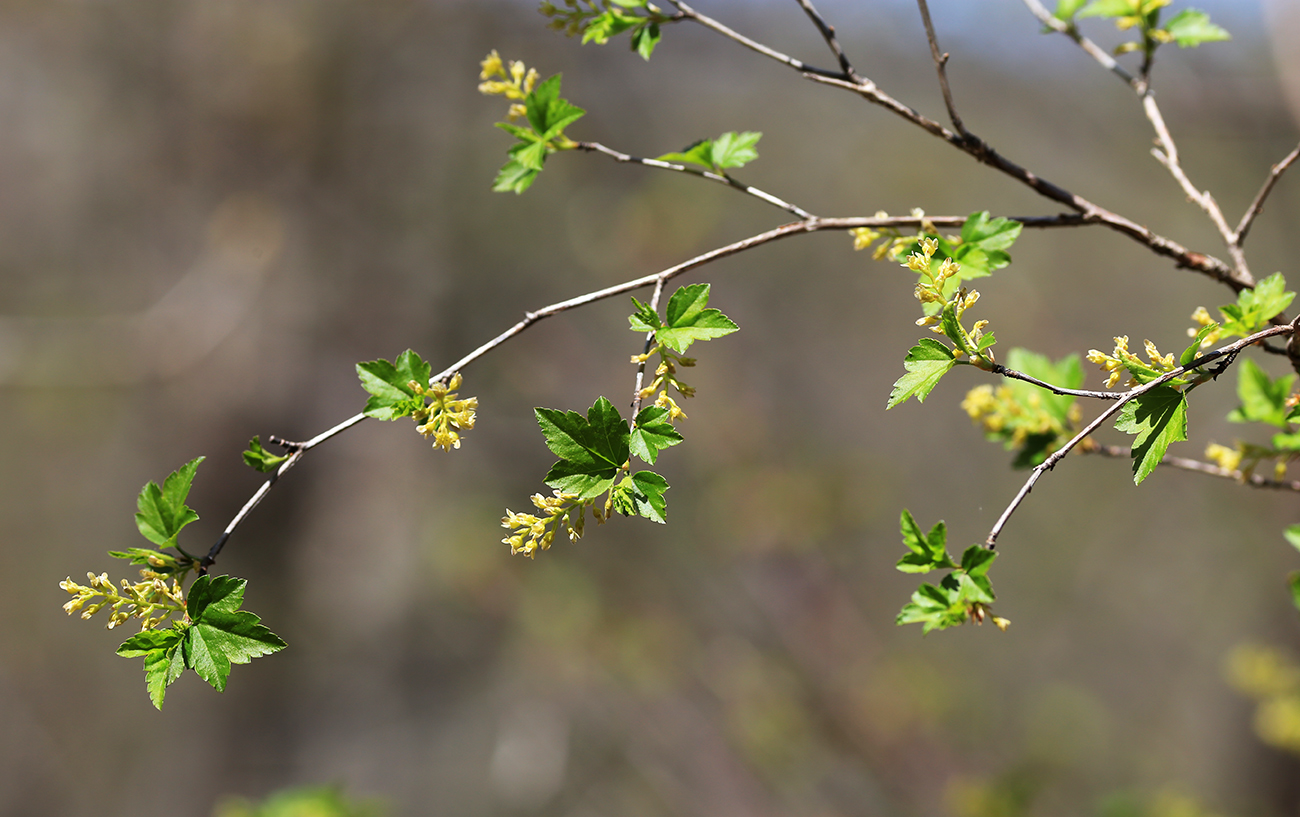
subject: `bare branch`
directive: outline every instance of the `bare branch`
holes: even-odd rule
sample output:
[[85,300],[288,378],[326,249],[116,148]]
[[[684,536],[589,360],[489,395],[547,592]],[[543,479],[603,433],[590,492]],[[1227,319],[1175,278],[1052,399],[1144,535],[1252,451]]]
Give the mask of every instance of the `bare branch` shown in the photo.
[[698,12],[680,0],[670,0],[680,11],[685,19],[693,20],[754,51],[784,64],[801,72],[825,77],[848,78],[847,74],[836,72],[810,65],[748,38],[731,29],[720,22]]
[[862,81],[860,77],[850,63],[837,40],[834,27],[828,24],[809,0],[796,0],[817,27],[832,52],[840,63],[844,76],[854,81]]
[[1043,474],[1052,469],[1073,449],[1121,410],[1124,405],[1145,393],[1183,374],[1220,358],[1234,356],[1243,349],[1268,337],[1285,334],[1290,335],[1296,332],[1295,323],[1271,327],[1213,351],[1201,355],[1185,366],[1178,367],[1156,379],[1125,392],[1118,400],[1085,426],[1082,430],[1033,469],[1029,477],[994,525],[985,541],[985,545],[990,549],[994,548],[997,538],[1010,517],[1032,490],[1033,486]]
[[932,57],[935,63],[941,90],[950,120],[957,133],[968,139],[972,136],[957,113],[946,74],[946,67],[949,57],[948,52],[941,53],[929,11],[927,0],[917,0],[931,52]]
[[882,91],[870,79],[858,84],[838,79],[805,73],[808,79],[854,92],[871,102],[884,107],[971,155],[978,160],[1020,181],[1043,196],[1063,204],[1080,213],[1086,222],[1103,224],[1138,241],[1159,255],[1173,259],[1177,266],[1200,272],[1238,292],[1253,287],[1253,279],[1245,278],[1234,268],[1211,256],[1192,251],[1172,240],[1155,233],[1148,228],[1110,211],[1046,180],[1004,157],[973,134],[965,138],[920,114]]
[[1260,190],[1251,204],[1247,209],[1233,234],[1235,243],[1238,247],[1243,243],[1254,220],[1261,212],[1265,201],[1279,178],[1300,156],[1300,145],[1296,146],[1282,161],[1272,167],[1269,174]]
[[[1300,480],[1279,480],[1271,479],[1252,473],[1248,474],[1240,470],[1223,468],[1214,464],[1187,458],[1165,456],[1158,465],[1230,479],[1241,484],[1256,487],[1300,492]],[[1128,459],[1131,455],[1130,449],[1122,446],[1109,445],[1081,446],[1079,454],[1095,454],[1107,457]]]
[[996,374],[1030,383],[1059,395],[1082,397],[1107,400],[1116,400],[1123,397],[1125,393],[1094,390],[1084,390],[1072,389],[1056,386],[1000,364],[993,363],[989,371]]
[[576,142],[578,149],[586,151],[598,152],[608,156],[619,162],[630,163],[679,172],[704,178],[721,183],[774,205],[803,219],[811,219],[816,217],[799,207],[754,187],[741,183],[725,173],[721,174],[698,168],[693,168],[682,164],[632,156],[609,148],[597,142]]

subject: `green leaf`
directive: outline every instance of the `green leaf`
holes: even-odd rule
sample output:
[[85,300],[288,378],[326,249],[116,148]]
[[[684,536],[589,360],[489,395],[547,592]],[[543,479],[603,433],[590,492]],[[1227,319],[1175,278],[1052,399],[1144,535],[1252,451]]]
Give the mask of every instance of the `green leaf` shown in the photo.
[[501,169],[496,177],[492,188],[494,192],[514,192],[520,195],[533,184],[539,174],[538,170],[526,167],[518,161],[512,158]]
[[1300,611],[1300,571],[1296,571],[1291,573],[1288,578],[1293,604]]
[[967,354],[973,357],[978,354],[977,350],[970,344],[956,314],[956,302],[949,302],[943,307],[939,326],[943,330],[943,334],[951,340],[955,346]]
[[1202,327],[1197,333],[1193,340],[1180,356],[1179,361],[1179,365],[1185,367],[1194,361],[1201,353],[1201,345],[1205,337],[1220,327],[1216,321]]
[[397,357],[393,364],[383,359],[355,364],[363,388],[371,395],[362,412],[367,416],[382,420],[393,420],[403,417],[424,406],[424,398],[419,396],[410,386],[411,381],[424,386],[431,376],[431,367],[415,353],[408,349]]
[[251,612],[239,610],[247,581],[227,576],[215,577],[202,576],[191,586],[187,599],[187,613],[192,623],[186,632],[183,644],[185,665],[191,668],[218,691],[223,691],[232,665],[248,663],[251,659],[273,653],[287,646],[285,642],[260,623],[260,618]]
[[1115,426],[1120,431],[1136,435],[1132,448],[1134,463],[1135,484],[1140,484],[1156,467],[1164,456],[1170,443],[1187,440],[1187,403],[1184,393],[1163,385],[1154,388],[1131,400],[1122,407],[1120,417]]
[[1251,359],[1247,358],[1240,361],[1237,392],[1242,404],[1228,414],[1227,419],[1232,422],[1263,422],[1283,429],[1287,428],[1291,408],[1285,404],[1297,376],[1293,372],[1274,381]]
[[1072,19],[1082,6],[1086,4],[1089,0],[1059,0],[1054,15],[1064,21],[1068,21]]
[[199,515],[185,504],[197,467],[205,458],[199,457],[192,460],[168,476],[161,487],[151,481],[142,488],[137,501],[138,512],[135,517],[140,533],[148,540],[162,547],[174,547],[180,530],[190,523],[199,519]]
[[755,147],[762,135],[760,132],[733,132],[726,132],[713,141],[711,153],[711,162],[714,167],[721,169],[740,167],[757,159],[758,155]]
[[611,9],[591,18],[586,24],[583,30],[582,43],[595,42],[601,45],[606,44],[610,38],[638,25],[643,18],[633,15],[629,15],[616,9]]
[[629,447],[630,453],[651,464],[655,462],[659,451],[677,444],[683,441],[683,437],[668,419],[669,410],[655,406],[649,406],[639,411],[629,438]]
[[1300,431],[1295,432],[1273,434],[1272,441],[1273,448],[1283,451],[1291,451],[1300,450]]
[[1005,250],[1012,246],[1022,232],[1023,224],[1007,218],[998,218],[990,219],[988,210],[971,214],[963,225],[961,232],[963,246],[976,246],[983,250]]
[[1184,9],[1168,20],[1164,28],[1174,39],[1180,47],[1195,47],[1204,42],[1230,40],[1230,35],[1226,30],[1211,22],[1207,12],[1195,9]]
[[1137,0],[1093,0],[1086,7],[1076,12],[1078,17],[1115,17],[1135,15],[1139,13]]
[[666,501],[663,495],[669,486],[665,478],[657,473],[650,471],[639,471],[630,477],[634,488],[633,500],[636,513],[643,517],[662,524],[666,522]]
[[288,455],[276,455],[269,452],[261,445],[259,436],[254,436],[250,441],[248,449],[243,452],[243,461],[249,466],[260,472],[269,472],[274,470],[283,462],[288,459]]
[[170,630],[146,630],[128,639],[119,646],[116,652],[121,657],[143,657],[148,694],[155,708],[161,710],[166,688],[178,678],[185,668],[181,647],[190,625],[176,622]]
[[979,545],[971,545],[964,551],[960,566],[962,571],[973,578],[986,576],[989,569],[997,556],[997,552]]
[[946,346],[938,341],[930,338],[923,338],[910,350],[904,362],[906,373],[896,381],[891,392],[886,408],[891,409],[914,395],[918,402],[923,402],[942,376],[948,372],[955,364],[953,352]]
[[668,162],[696,164],[706,168],[712,168],[712,161],[713,141],[708,139],[702,139],[692,143],[678,152],[668,153],[657,157],[658,160]]
[[638,26],[631,36],[631,48],[648,61],[661,38],[660,26],[655,21]]
[[1269,276],[1257,283],[1253,289],[1244,290],[1239,293],[1237,303],[1220,307],[1220,311],[1225,319],[1223,323],[1223,336],[1247,336],[1262,328],[1270,319],[1284,311],[1295,297],[1295,293],[1287,291],[1285,279],[1280,272]]
[[592,499],[609,489],[618,473],[629,457],[629,429],[616,408],[602,396],[590,409],[586,418],[573,411],[566,412],[545,408],[535,408],[535,414],[545,437],[547,445],[560,459],[549,471],[545,480],[547,484],[566,493],[578,494],[581,499]]
[[911,552],[900,559],[896,566],[899,571],[909,573],[925,573],[934,569],[958,567],[946,551],[946,524],[941,521],[935,524],[927,534],[923,532],[910,513],[905,508],[900,519],[900,528],[903,538],[903,543]]
[[1284,536],[1289,543],[1300,552],[1300,524],[1293,524],[1284,531]]
[[913,595],[911,603],[905,605],[896,618],[896,623],[900,625],[914,623],[922,623],[923,633],[928,633],[935,629],[943,629],[962,624],[967,618],[967,607],[959,601],[960,589],[946,586],[940,587],[923,583]]
[[692,284],[678,289],[668,301],[665,325],[656,330],[656,340],[681,355],[695,340],[708,340],[738,331],[737,325],[717,309],[707,307],[710,295],[710,284]]
[[551,141],[559,136],[564,128],[585,114],[585,110],[576,106],[559,96],[561,85],[561,74],[556,74],[537,85],[524,101],[527,119],[541,142]]
[[658,315],[649,305],[641,302],[633,296],[631,299],[634,305],[635,311],[629,318],[630,327],[633,331],[642,332],[649,332],[658,330],[662,325]]

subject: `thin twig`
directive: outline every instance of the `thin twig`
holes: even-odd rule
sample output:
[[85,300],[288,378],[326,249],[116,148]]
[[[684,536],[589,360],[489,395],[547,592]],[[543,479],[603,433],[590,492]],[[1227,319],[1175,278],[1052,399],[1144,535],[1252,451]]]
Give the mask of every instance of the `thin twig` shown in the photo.
[[1271,168],[1269,174],[1260,190],[1244,214],[1234,233],[1234,241],[1239,246],[1243,243],[1254,220],[1262,211],[1264,203],[1281,175],[1300,157],[1300,145],[1296,146],[1283,160]]
[[1125,393],[1094,390],[1080,390],[1056,386],[1000,364],[993,363],[989,370],[996,374],[1030,383],[1059,395],[1082,397],[1107,400],[1116,400],[1122,398]]
[[1035,16],[1046,26],[1069,37],[1106,69],[1114,73],[1140,94],[1145,90],[1141,81],[1129,72],[1101,47],[1080,33],[1077,27],[1058,18],[1050,12],[1037,0],[1024,0],[1025,4]]
[[690,167],[683,164],[633,156],[607,147],[597,142],[577,142],[577,149],[601,153],[623,163],[631,163],[689,174],[718,182],[760,199],[804,219],[816,218],[815,216],[801,208],[763,191],[738,181],[726,174],[719,174],[708,170]]
[[1253,280],[1243,278],[1234,268],[1211,256],[1192,251],[1172,240],[1052,183],[1004,157],[977,137],[965,138],[910,108],[882,91],[870,79],[858,84],[837,79],[805,73],[808,79],[854,92],[871,102],[880,105],[994,168],[1020,181],[1043,196],[1065,205],[1081,214],[1085,222],[1103,224],[1143,244],[1157,254],[1173,259],[1177,266],[1199,272],[1239,292],[1253,286]]
[[[642,359],[638,364],[635,381],[633,400],[631,406],[631,417],[630,424],[634,424],[641,407],[643,400],[641,393],[646,365],[646,360]],[[665,281],[661,280],[656,283],[649,305],[651,309],[657,311],[664,287]],[[654,343],[655,337],[655,331],[649,331],[646,336],[642,355],[648,355]]]
[[951,121],[956,132],[965,138],[969,138],[971,134],[966,128],[955,107],[946,72],[946,65],[949,59],[949,54],[940,50],[926,0],[917,0],[931,52],[932,58],[935,63],[942,95]]
[[834,27],[828,24],[809,0],[796,0],[818,29],[828,46],[839,62],[844,75],[854,81],[861,81],[860,77],[850,63],[837,39]]
[[846,74],[825,69],[810,65],[771,48],[742,35],[710,17],[701,14],[680,0],[668,0],[677,7],[685,18],[692,20],[754,51],[784,64],[801,72],[825,77],[848,78]]
[[1273,326],[1216,350],[1201,355],[1185,366],[1180,366],[1154,380],[1129,390],[1088,424],[1070,440],[1046,458],[1044,462],[1033,468],[1028,478],[994,525],[985,541],[986,548],[995,548],[997,538],[1010,517],[1032,490],[1033,486],[1043,474],[1052,469],[1075,447],[1121,410],[1124,405],[1145,393],[1187,372],[1201,367],[1214,360],[1235,355],[1248,346],[1268,337],[1297,332],[1294,323],[1278,326]]
[[[1300,492],[1300,480],[1276,480],[1235,469],[1228,469],[1209,463],[1188,458],[1166,456],[1160,461],[1159,465],[1195,472],[1232,480],[1239,483],[1256,487]],[[1123,446],[1098,444],[1094,446],[1080,447],[1079,454],[1096,454],[1102,456],[1116,458],[1128,458],[1132,455],[1130,449]]]

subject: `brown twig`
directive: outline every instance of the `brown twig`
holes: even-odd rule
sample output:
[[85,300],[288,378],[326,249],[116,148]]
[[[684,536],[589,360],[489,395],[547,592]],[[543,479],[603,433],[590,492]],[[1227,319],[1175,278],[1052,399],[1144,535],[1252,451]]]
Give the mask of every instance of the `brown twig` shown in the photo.
[[1243,243],[1254,220],[1261,213],[1265,201],[1280,177],[1300,156],[1300,144],[1280,162],[1272,166],[1268,175],[1260,190],[1244,214],[1233,234],[1235,243],[1239,246]]
[[809,0],[796,0],[818,29],[828,46],[839,62],[844,76],[852,81],[861,81],[861,77],[856,72],[847,58],[836,36],[834,27],[828,24]]
[[993,373],[1030,383],[1059,395],[1082,397],[1107,400],[1117,400],[1123,397],[1125,393],[1094,390],[1084,390],[1059,387],[997,363],[993,363],[989,370]]
[[1030,10],[1045,26],[1069,37],[1106,69],[1114,73],[1140,94],[1145,90],[1142,82],[1129,72],[1102,48],[1079,32],[1077,27],[1058,18],[1044,7],[1039,0],[1024,0],[1025,4]]
[[[1300,492],[1300,480],[1276,480],[1235,469],[1228,469],[1209,463],[1188,458],[1165,456],[1158,465],[1196,472],[1232,480],[1239,483],[1256,487]],[[1115,458],[1128,458],[1132,455],[1130,449],[1123,446],[1099,445],[1080,448],[1080,454],[1092,454]]]
[[611,149],[597,142],[576,142],[578,150],[602,153],[621,163],[631,163],[693,175],[721,183],[771,204],[803,219],[816,218],[812,214],[797,206],[765,192],[736,180],[725,173],[721,174],[700,168],[693,168],[683,164],[634,156]]
[[955,107],[946,72],[946,65],[949,59],[949,54],[940,50],[931,17],[929,12],[927,0],[917,0],[931,52],[932,58],[935,64],[942,94],[950,119],[956,132],[965,139],[969,139],[973,136],[966,128]]
[[998,536],[1014,512],[1028,495],[1039,478],[1046,472],[1051,470],[1075,447],[1121,410],[1124,405],[1145,393],[1183,374],[1220,358],[1234,356],[1243,349],[1266,338],[1278,335],[1295,333],[1296,328],[1292,323],[1280,326],[1273,326],[1216,350],[1201,355],[1185,366],[1180,366],[1154,380],[1129,390],[1088,424],[1076,435],[1046,458],[1044,462],[1033,468],[1028,478],[994,525],[985,541],[986,548],[991,549],[995,547]]
[[810,65],[771,48],[742,35],[712,18],[698,12],[680,0],[668,0],[677,7],[685,19],[692,20],[754,51],[804,73],[833,78],[845,78],[844,74]]

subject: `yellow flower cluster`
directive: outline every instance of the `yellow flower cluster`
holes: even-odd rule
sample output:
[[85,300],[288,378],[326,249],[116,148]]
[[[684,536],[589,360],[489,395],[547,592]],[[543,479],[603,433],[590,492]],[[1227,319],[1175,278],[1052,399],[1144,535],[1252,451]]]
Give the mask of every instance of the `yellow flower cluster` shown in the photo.
[[[1135,368],[1145,372],[1166,373],[1176,368],[1176,362],[1172,353],[1161,355],[1153,342],[1149,340],[1144,340],[1144,350],[1150,363],[1145,363],[1127,348],[1129,340],[1127,336],[1114,337],[1115,347],[1112,355],[1108,355],[1096,349],[1089,350],[1087,360],[1102,367],[1109,375],[1105,387],[1110,389],[1119,381],[1124,371],[1131,371]],[[1139,382],[1135,377],[1131,377],[1126,385],[1135,386]]]
[[460,432],[474,428],[478,398],[457,399],[456,391],[462,384],[461,374],[455,373],[447,384],[436,382],[427,389],[414,380],[409,385],[416,394],[429,398],[430,404],[412,415],[417,423],[424,421],[416,430],[426,437],[433,436],[433,446],[442,448],[447,451],[460,447]]
[[525,107],[517,101],[523,101],[532,91],[539,77],[537,69],[529,69],[520,61],[509,61],[508,68],[494,48],[481,63],[480,83],[477,90],[486,95],[501,95],[510,100],[517,100],[509,109],[508,116],[512,120],[526,113]]
[[672,386],[684,399],[695,396],[695,389],[677,378],[677,365],[687,368],[696,366],[696,359],[677,355],[660,345],[656,345],[644,354],[631,356],[631,363],[642,364],[655,354],[660,354],[661,361],[656,369],[654,378],[650,384],[643,388],[637,393],[640,399],[648,398],[661,388],[665,388],[656,401],[656,405],[669,409],[672,420],[687,417],[667,395],[666,386]]
[[1230,471],[1237,471],[1241,465],[1244,453],[1239,447],[1231,448],[1215,443],[1210,443],[1205,450],[1206,458],[1221,468]]
[[[1036,391],[1028,395],[1024,402],[1017,400],[1015,390],[1008,386],[994,387],[986,384],[971,389],[961,403],[961,408],[988,434],[1002,436],[1009,428],[1010,434],[1008,441],[1013,445],[1022,445],[1030,435],[1056,434],[1061,435],[1070,431],[1054,415],[1043,406],[1042,395]],[[1081,417],[1081,410],[1076,403],[1069,407],[1067,418],[1071,425],[1077,425]]]
[[81,618],[86,621],[106,606],[112,606],[107,626],[110,630],[132,618],[141,619],[141,631],[152,629],[175,613],[184,613],[186,599],[179,583],[175,578],[169,588],[164,577],[147,569],[141,569],[142,581],[132,584],[123,578],[120,592],[105,573],[98,575],[88,573],[89,586],[79,585],[69,578],[59,583],[59,587],[75,597],[63,606],[69,615],[81,609]]
[[[512,555],[521,553],[533,559],[538,551],[549,549],[557,531],[561,526],[567,531],[570,541],[575,541],[583,535],[585,520],[585,510],[588,504],[592,504],[593,515],[598,523],[603,523],[608,516],[608,511],[603,514],[589,501],[579,501],[578,496],[555,490],[552,498],[536,494],[532,496],[532,502],[542,515],[516,513],[508,509],[500,524],[511,531],[511,535],[503,539],[503,543],[510,545]],[[576,517],[571,519],[570,511],[576,509]]]

